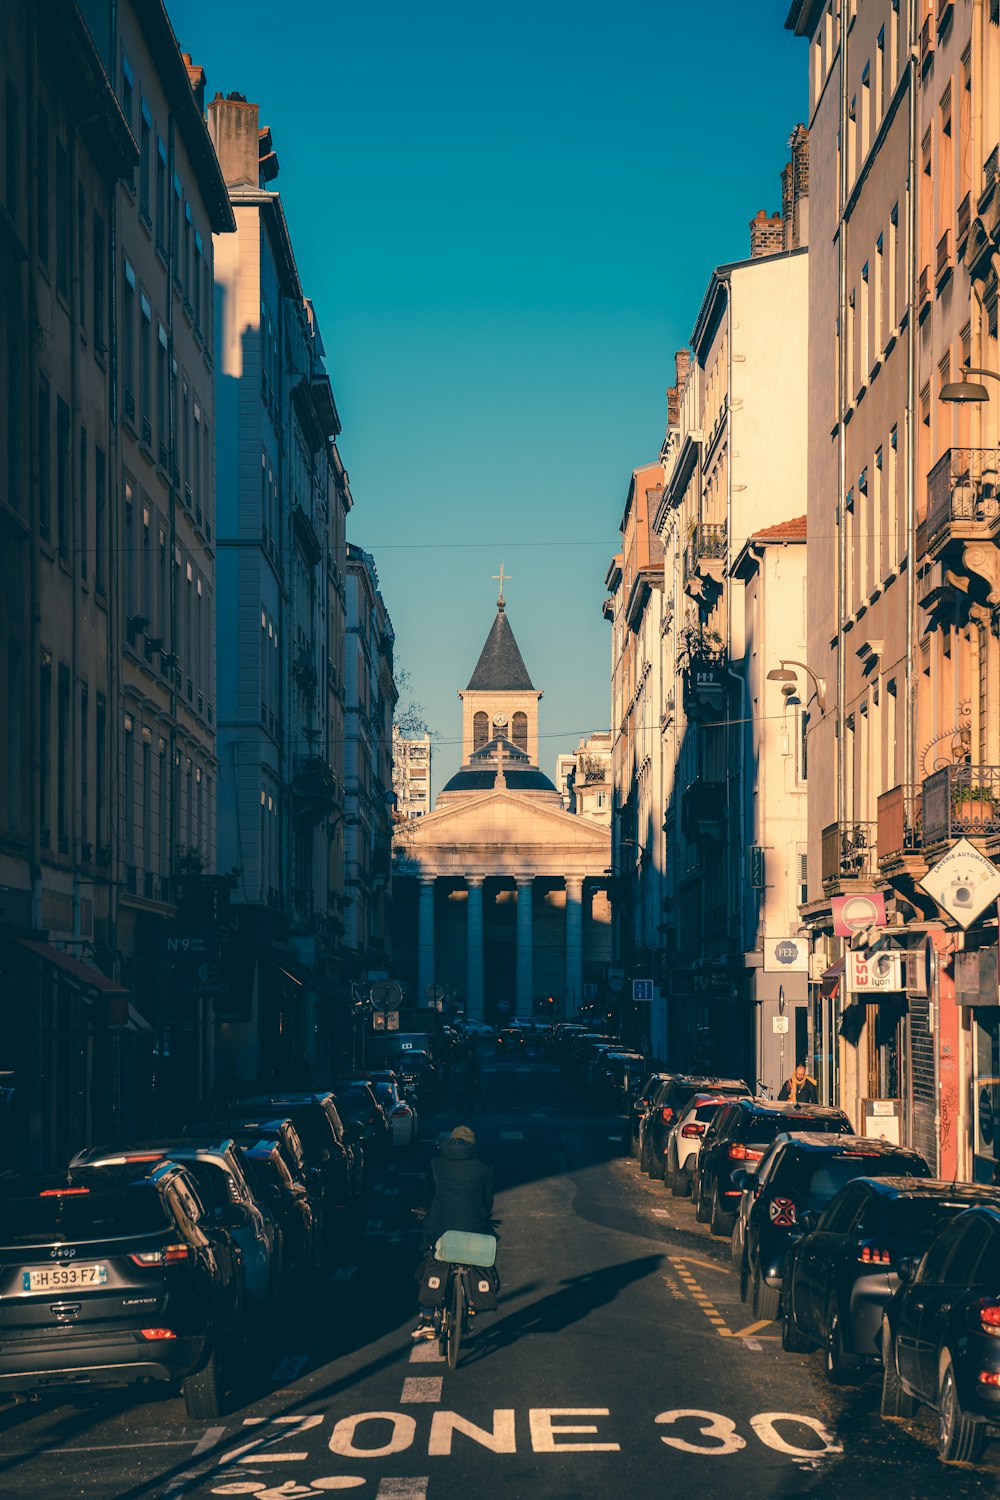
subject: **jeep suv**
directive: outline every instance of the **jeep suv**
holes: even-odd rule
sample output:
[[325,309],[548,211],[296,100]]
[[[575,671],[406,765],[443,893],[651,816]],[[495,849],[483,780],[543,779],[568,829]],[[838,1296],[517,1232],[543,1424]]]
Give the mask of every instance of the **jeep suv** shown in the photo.
[[242,1309],[242,1266],[229,1231],[245,1224],[245,1210],[234,1205],[227,1217],[211,1217],[205,1210],[192,1177],[184,1166],[168,1161],[154,1164],[78,1169],[60,1176],[7,1178],[0,1186],[0,1393],[13,1394],[128,1385],[151,1381],[180,1381],[189,1417],[207,1418],[219,1415],[222,1393],[222,1363],[239,1327]]

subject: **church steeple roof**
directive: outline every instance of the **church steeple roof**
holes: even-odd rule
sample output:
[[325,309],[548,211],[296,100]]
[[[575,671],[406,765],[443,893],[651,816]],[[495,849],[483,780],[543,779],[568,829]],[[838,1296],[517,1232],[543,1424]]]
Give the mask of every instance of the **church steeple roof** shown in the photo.
[[505,606],[501,596],[494,621],[466,691],[535,691],[505,612]]

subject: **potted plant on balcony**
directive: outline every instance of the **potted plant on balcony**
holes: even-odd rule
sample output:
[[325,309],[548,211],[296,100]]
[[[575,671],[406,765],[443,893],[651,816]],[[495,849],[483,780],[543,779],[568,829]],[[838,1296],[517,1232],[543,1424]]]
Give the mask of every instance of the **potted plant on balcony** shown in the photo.
[[953,782],[951,788],[951,809],[953,822],[964,824],[970,824],[977,828],[991,828],[997,823],[997,801],[991,787],[978,782],[963,780]]

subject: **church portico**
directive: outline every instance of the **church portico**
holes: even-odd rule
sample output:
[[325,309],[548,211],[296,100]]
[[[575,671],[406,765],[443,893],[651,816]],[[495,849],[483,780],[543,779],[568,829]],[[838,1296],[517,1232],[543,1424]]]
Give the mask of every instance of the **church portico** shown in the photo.
[[471,1018],[501,1021],[514,1015],[576,1015],[589,974],[597,981],[610,958],[610,911],[607,895],[610,830],[564,811],[560,794],[537,764],[539,691],[533,686],[510,627],[502,594],[493,624],[468,687],[462,692],[463,764],[440,793],[432,813],[398,826],[394,840],[393,896],[396,913],[395,965],[419,1005],[442,987]]

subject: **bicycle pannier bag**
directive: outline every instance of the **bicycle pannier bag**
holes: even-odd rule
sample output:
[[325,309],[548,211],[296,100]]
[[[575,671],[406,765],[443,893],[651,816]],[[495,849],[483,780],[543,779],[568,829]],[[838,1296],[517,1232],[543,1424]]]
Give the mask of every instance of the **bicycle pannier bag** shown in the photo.
[[427,1259],[422,1270],[418,1302],[421,1307],[436,1307],[443,1306],[450,1266],[432,1257]]
[[467,1274],[466,1282],[470,1305],[476,1312],[497,1311],[499,1280],[495,1267],[485,1268],[472,1267]]

